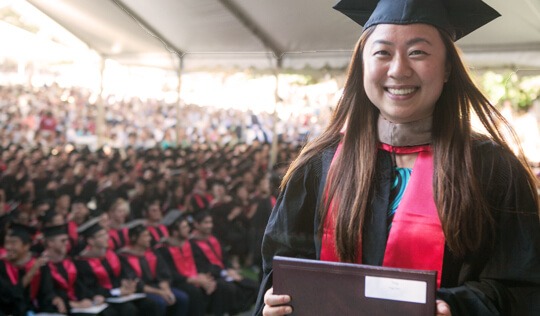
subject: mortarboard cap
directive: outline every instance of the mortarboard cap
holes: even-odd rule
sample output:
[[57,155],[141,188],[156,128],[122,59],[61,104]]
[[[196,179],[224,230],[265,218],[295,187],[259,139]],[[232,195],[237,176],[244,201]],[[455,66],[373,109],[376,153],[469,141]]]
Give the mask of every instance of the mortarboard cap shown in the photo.
[[7,236],[12,236],[21,238],[22,242],[26,244],[30,243],[33,239],[33,236],[36,234],[37,230],[35,227],[33,227],[17,223],[11,223],[8,230]]
[[162,218],[161,222],[162,224],[168,227],[172,226],[177,220],[181,218],[183,214],[180,210],[174,209],[167,212],[167,214]]
[[42,231],[44,238],[49,238],[54,237],[59,235],[68,234],[67,228],[67,224],[62,224],[64,225],[51,226],[42,228],[41,233]]
[[54,217],[58,215],[58,213],[53,209],[49,209],[43,213],[39,218],[39,219],[43,225],[46,225],[51,223],[54,219]]
[[91,237],[96,233],[101,230],[104,229],[100,224],[100,217],[95,217],[82,224],[82,225],[78,227],[78,233],[84,237],[85,239]]
[[128,234],[130,238],[130,239],[135,236],[138,237],[145,229],[146,231],[147,221],[143,219],[136,219],[125,224],[124,227],[128,228]]
[[406,24],[423,23],[433,25],[447,31],[456,41],[491,21],[501,15],[491,7],[480,0],[360,0],[341,0],[333,8],[341,12],[366,29],[373,25],[382,24]]

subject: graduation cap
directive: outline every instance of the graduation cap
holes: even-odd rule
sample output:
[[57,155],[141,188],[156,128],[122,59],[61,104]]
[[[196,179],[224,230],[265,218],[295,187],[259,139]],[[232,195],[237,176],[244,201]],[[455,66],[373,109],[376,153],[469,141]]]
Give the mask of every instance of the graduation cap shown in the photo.
[[86,222],[79,226],[77,232],[85,238],[85,239],[91,237],[96,233],[101,230],[104,229],[100,224],[100,217],[94,217]]
[[143,219],[138,219],[129,222],[124,225],[124,227],[128,228],[128,234],[130,238],[130,239],[135,236],[138,237],[145,229],[146,231],[147,221]]
[[161,223],[166,226],[169,227],[170,227],[178,220],[183,216],[183,212],[177,209],[172,209],[162,218]]
[[52,222],[55,216],[57,216],[58,213],[53,209],[49,209],[43,213],[39,218],[40,222],[44,225],[48,224]]
[[366,29],[373,25],[382,24],[408,24],[421,23],[433,25],[445,30],[454,37],[455,42],[456,41],[501,15],[491,7],[480,0],[360,0],[341,0],[333,8],[341,12]]
[[67,225],[68,224],[62,224],[64,225],[51,226],[42,228],[41,233],[42,231],[44,238],[49,238],[61,235],[68,234]]
[[37,231],[38,230],[34,227],[29,226],[17,223],[11,223],[8,230],[7,236],[19,237],[22,241],[22,242],[26,244],[31,243],[32,240]]

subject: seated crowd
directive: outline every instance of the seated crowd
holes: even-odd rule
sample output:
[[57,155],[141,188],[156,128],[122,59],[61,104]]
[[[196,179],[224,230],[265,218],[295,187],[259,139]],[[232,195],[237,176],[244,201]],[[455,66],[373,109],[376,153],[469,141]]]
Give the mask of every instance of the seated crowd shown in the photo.
[[255,142],[250,145],[210,146],[198,145],[180,149],[169,148],[135,149],[90,152],[87,148],[54,152],[39,148],[26,148],[13,144],[1,148],[0,175],[0,315],[27,315],[38,312],[72,314],[79,309],[101,315],[233,315],[249,310],[254,302],[258,291],[257,273],[261,264],[260,247],[267,219],[275,202],[276,186],[286,166],[298,154],[299,146],[280,144],[277,164],[269,171],[269,145]]

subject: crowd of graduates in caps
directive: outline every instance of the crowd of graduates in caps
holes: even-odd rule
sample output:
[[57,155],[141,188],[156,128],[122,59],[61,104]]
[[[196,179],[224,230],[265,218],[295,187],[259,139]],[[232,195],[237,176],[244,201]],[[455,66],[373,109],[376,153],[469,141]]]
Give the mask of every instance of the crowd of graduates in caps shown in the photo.
[[0,315],[29,315],[40,312],[70,314],[80,311],[103,315],[232,315],[248,311],[256,300],[261,262],[260,247],[267,220],[273,207],[279,182],[289,163],[299,153],[300,145],[283,143],[279,145],[277,161],[273,168],[269,168],[270,144],[255,141],[249,145],[243,143],[219,145],[195,144],[186,148],[119,149],[91,151],[86,148],[48,150],[40,146],[31,148],[13,144],[1,148],[0,178]]

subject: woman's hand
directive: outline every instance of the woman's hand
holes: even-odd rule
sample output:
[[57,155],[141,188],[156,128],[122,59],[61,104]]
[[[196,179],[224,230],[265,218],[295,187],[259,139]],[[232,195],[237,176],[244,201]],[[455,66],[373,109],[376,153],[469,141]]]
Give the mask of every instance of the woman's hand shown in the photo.
[[292,313],[292,307],[287,305],[283,306],[283,304],[289,303],[291,300],[290,296],[286,295],[273,295],[273,288],[270,288],[265,294],[264,299],[265,307],[264,305],[263,314],[265,316],[273,316],[286,315]]
[[441,300],[437,300],[436,303],[436,316],[451,316],[451,310],[448,304],[445,302]]

